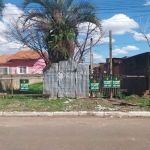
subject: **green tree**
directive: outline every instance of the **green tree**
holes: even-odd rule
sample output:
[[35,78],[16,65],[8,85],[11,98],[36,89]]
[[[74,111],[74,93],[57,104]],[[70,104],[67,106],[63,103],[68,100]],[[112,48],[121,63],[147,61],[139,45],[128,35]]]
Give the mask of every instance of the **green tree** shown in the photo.
[[44,36],[43,40],[46,46],[48,52],[49,58],[51,62],[57,62],[62,60],[66,60],[73,57],[74,53],[75,46],[77,43],[78,30],[77,26],[82,23],[87,22],[95,24],[101,31],[101,25],[98,18],[97,19],[96,13],[97,7],[93,4],[91,2],[85,1],[81,1],[79,2],[75,0],[24,0],[23,5],[24,8],[27,8],[27,6],[34,3],[39,5],[36,10],[31,10],[27,12],[25,18],[25,22],[32,21],[34,21],[34,26],[35,26],[37,30],[41,30],[43,32]]

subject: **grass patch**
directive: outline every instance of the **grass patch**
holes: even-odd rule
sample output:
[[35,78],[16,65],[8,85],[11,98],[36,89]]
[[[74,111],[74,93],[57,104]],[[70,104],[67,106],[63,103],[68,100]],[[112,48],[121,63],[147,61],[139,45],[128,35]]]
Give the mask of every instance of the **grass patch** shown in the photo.
[[142,97],[134,97],[132,94],[131,96],[127,96],[123,99],[129,102],[135,103],[133,102],[138,103],[139,103],[141,107],[145,107],[149,106],[150,102],[150,100],[146,98]]
[[[122,111],[126,110],[126,111],[130,110],[129,111],[139,110],[137,111],[144,110],[150,110],[149,103],[149,99],[144,98],[142,97],[138,97],[133,95],[131,96],[127,96],[122,100],[116,99],[115,101],[111,101],[106,99],[99,99],[101,98],[95,99],[79,99],[65,98],[61,98],[53,99],[49,100],[48,98],[38,97],[15,96],[13,98],[9,96],[7,96],[4,98],[0,98],[0,111],[10,112],[15,111],[22,112],[20,111],[37,112],[44,112],[63,111],[98,111],[100,110],[98,106],[104,106],[110,108],[114,108],[117,104],[117,108]],[[119,105],[123,103],[124,105]],[[135,105],[132,104],[136,103],[135,104]],[[130,103],[125,103],[128,102]],[[131,105],[129,104],[132,103]]]
[[135,103],[140,103],[138,104],[142,107],[149,107],[150,105],[150,99],[142,97],[135,95],[125,96],[125,94],[121,93],[117,93],[116,98],[118,98],[122,100],[124,100],[128,102]]
[[37,97],[39,98],[31,97],[25,97],[21,96],[21,97],[13,97],[0,98],[0,111],[5,111],[9,112],[14,111],[24,111],[35,112],[33,111],[40,112],[45,112],[62,111],[90,111],[95,110],[96,112],[97,108],[94,106],[96,106],[93,100],[87,99],[71,99],[71,101],[67,98],[61,98],[49,100],[48,98],[43,98]]
[[[13,93],[16,94],[42,94],[43,92],[43,83],[42,82],[38,82],[40,83],[29,84],[29,88],[28,91],[20,91],[20,89],[18,90],[13,90]],[[9,94],[12,92],[10,90],[6,92]]]
[[44,98],[25,97],[8,97],[6,98],[0,98],[0,111],[9,111],[7,112],[16,111],[38,111],[42,112],[45,111],[63,111],[65,110],[67,106],[63,103],[67,100],[65,99],[57,99],[51,100]]

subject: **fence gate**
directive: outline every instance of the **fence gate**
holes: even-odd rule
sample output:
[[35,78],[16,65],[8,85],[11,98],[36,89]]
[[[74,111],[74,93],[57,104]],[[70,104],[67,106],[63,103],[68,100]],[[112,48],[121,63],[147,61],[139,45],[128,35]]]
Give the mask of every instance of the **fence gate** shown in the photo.
[[50,68],[45,71],[44,74],[43,90],[43,94],[50,94],[50,97],[67,97],[76,98],[74,97],[84,98],[89,97],[89,65],[82,64],[78,64],[72,60],[68,60],[70,61],[61,61],[58,63],[53,63]]

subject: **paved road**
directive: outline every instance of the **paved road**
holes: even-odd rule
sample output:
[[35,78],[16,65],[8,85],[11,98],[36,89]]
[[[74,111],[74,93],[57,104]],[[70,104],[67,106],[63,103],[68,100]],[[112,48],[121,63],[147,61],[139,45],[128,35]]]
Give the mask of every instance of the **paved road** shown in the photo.
[[73,117],[62,118],[40,117],[0,117],[0,150],[150,150],[150,118],[107,118],[85,117]]

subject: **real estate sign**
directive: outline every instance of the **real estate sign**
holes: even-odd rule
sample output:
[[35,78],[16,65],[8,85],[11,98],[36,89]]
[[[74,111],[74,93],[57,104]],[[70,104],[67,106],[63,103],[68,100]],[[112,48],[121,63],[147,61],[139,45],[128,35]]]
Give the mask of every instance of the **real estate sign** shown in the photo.
[[27,79],[20,79],[20,91],[28,91],[29,87],[29,80]]
[[110,76],[104,76],[103,79],[103,88],[112,88],[112,77]]
[[112,88],[120,88],[120,77],[116,76],[117,77],[113,76],[112,79]]
[[98,79],[90,79],[90,90],[99,90],[99,86],[100,80]]
[[120,77],[118,76],[107,76],[103,77],[103,88],[120,88]]

